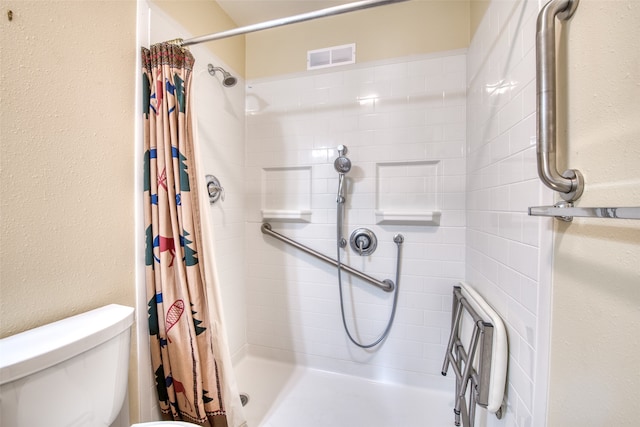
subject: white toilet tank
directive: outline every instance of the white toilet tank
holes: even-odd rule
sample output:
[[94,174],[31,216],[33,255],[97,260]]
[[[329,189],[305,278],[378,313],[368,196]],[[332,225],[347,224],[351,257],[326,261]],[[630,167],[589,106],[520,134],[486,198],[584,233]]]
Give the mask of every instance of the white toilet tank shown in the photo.
[[126,396],[130,347],[130,330],[134,316],[134,308],[113,304],[15,335],[0,340],[0,427],[109,427],[119,414]]

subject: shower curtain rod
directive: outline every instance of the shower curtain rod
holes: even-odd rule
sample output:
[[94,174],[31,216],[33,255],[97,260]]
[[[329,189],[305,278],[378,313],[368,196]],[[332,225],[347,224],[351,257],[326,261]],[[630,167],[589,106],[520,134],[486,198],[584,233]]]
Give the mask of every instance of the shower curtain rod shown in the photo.
[[365,0],[361,1],[340,5],[302,14],[267,21],[207,35],[192,38],[185,40],[178,38],[168,42],[184,47],[210,41],[218,40],[235,36],[277,27],[335,15],[396,3],[407,1],[408,0]]

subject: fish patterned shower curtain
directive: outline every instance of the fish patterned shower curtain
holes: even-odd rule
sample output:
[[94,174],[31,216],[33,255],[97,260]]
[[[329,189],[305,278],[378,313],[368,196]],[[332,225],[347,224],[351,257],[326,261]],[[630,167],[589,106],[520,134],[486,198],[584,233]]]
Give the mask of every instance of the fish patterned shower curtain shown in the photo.
[[144,135],[144,206],[146,245],[146,280],[152,365],[154,371],[160,408],[167,419],[181,420],[212,427],[228,427],[223,384],[225,371],[216,358],[217,332],[209,320],[205,270],[201,261],[203,250],[200,216],[198,205],[190,99],[190,90],[194,59],[189,51],[168,43],[163,43],[142,49],[142,79]]

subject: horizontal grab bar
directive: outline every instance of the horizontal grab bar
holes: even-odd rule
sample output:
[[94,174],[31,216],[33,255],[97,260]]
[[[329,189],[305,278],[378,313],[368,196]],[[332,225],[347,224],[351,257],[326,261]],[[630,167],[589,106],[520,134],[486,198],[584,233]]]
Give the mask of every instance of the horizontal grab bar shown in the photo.
[[571,222],[573,217],[596,218],[634,219],[640,219],[640,206],[632,207],[575,207],[570,203],[560,203],[553,206],[545,206],[529,207],[528,211],[530,216],[552,216],[560,220]]
[[[271,226],[268,222],[261,225],[261,230],[263,234],[266,234],[295,247],[323,261],[336,267],[338,266],[338,262],[331,258],[289,238],[277,232],[273,231]],[[360,271],[341,263],[340,265],[341,270],[358,277],[387,292],[392,292],[395,287],[394,281],[387,279],[380,281]]]

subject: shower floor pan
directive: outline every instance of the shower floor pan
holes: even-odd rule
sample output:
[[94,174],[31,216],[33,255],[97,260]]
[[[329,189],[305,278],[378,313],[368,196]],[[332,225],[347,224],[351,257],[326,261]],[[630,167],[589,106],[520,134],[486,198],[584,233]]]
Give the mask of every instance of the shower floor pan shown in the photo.
[[453,426],[453,390],[449,393],[436,390],[376,382],[358,377],[324,371],[248,356],[243,359],[236,367],[237,379],[240,392],[250,397],[244,409],[249,427],[445,427]]

